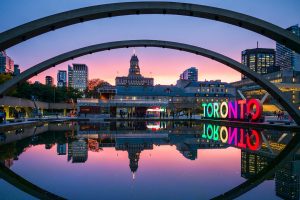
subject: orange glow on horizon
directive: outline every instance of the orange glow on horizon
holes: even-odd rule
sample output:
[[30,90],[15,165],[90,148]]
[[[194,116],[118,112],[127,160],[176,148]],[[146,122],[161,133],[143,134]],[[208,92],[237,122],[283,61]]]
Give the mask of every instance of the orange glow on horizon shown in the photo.
[[[239,80],[241,76],[240,73],[222,64],[207,58],[184,52],[180,52],[175,50],[170,50],[154,48],[150,49],[155,51],[149,52],[148,48],[146,49],[141,48],[137,53],[139,60],[139,65],[141,70],[141,74],[145,77],[150,77],[154,78],[154,83],[163,85],[176,84],[180,74],[186,69],[192,66],[198,68],[200,81],[209,80],[215,80],[219,79],[225,82],[231,82]],[[115,77],[120,76],[128,76],[129,62],[132,53],[132,49],[120,49],[109,52],[102,52],[84,56],[61,64],[54,68],[49,69],[35,77],[31,78],[30,81],[39,81],[44,84],[45,80],[45,76],[49,75],[54,78],[54,83],[56,83],[57,70],[67,70],[67,66],[73,63],[85,63],[89,68],[89,79],[96,79],[98,78],[108,82],[113,85],[115,85]]]

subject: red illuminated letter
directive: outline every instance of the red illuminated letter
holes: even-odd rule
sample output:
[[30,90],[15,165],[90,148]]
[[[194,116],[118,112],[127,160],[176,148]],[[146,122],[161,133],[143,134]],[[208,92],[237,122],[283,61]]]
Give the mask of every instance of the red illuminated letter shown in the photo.
[[250,99],[247,103],[247,113],[251,113],[254,109],[253,108],[255,105],[255,111],[256,112],[252,113],[252,121],[256,121],[261,117],[262,113],[262,106],[259,100],[257,99]]
[[244,119],[244,117],[245,113],[243,112],[245,112],[244,109],[246,102],[246,100],[238,100],[238,102],[240,109],[240,119]]
[[[247,135],[247,145],[250,150],[254,151],[258,150],[261,146],[261,137],[259,133],[255,130],[252,130],[251,132],[251,136]],[[253,140],[254,140],[254,142],[250,141]]]

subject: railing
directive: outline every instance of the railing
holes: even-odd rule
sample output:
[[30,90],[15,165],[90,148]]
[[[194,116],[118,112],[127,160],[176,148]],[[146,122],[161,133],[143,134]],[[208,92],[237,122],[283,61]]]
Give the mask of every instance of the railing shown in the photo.
[[92,99],[88,99],[80,98],[82,99],[77,99],[77,103],[80,104],[87,104],[91,103],[98,104],[121,104],[119,103],[126,104],[158,104],[156,103],[163,104],[168,104],[168,100],[134,100],[122,99],[106,100]]

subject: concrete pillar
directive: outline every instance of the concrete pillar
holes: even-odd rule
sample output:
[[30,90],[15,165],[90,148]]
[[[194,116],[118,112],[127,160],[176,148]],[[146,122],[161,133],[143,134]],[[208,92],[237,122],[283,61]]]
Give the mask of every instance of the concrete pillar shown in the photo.
[[29,107],[25,107],[24,110],[25,108],[25,117],[28,118],[30,117],[30,114],[31,112]]

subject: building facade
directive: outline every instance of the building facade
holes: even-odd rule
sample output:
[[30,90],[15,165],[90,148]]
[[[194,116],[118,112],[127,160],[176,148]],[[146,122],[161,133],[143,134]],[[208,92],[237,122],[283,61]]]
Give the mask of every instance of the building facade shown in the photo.
[[15,64],[14,65],[14,70],[13,75],[16,76],[20,74],[20,70],[19,65]]
[[275,175],[276,177],[275,181],[275,185],[276,195],[281,198],[284,199],[296,200],[300,198],[300,158],[299,154],[295,154],[291,160],[286,163],[276,171]]
[[88,157],[88,147],[87,143],[84,139],[80,138],[79,140],[75,141],[72,142],[70,154],[69,152],[68,156],[72,158],[72,163],[83,163],[87,161]]
[[14,61],[7,55],[5,51],[1,51],[0,54],[0,73],[12,73],[13,75],[14,71]]
[[57,74],[57,87],[66,87],[67,85],[67,72],[64,70],[59,70]]
[[177,116],[184,115],[190,116],[194,113],[199,112],[201,107],[202,102],[217,102],[235,100],[236,94],[235,88],[228,84],[220,80],[212,81],[197,81],[197,68],[191,68],[185,71],[188,73],[187,78],[178,80],[176,85],[153,85],[154,79],[143,77],[140,72],[138,57],[134,54],[131,58],[129,72],[127,77],[116,77],[116,86],[109,85],[98,88],[99,99],[78,99],[77,104],[79,113],[85,116],[88,115],[93,115],[117,117],[123,117],[126,115],[129,117],[144,117],[150,115],[159,115],[163,117],[177,114]]
[[[299,54],[292,50],[279,43],[276,43],[276,64],[278,67],[279,65],[281,70],[291,70],[300,71],[300,54]],[[300,29],[299,25],[295,25],[288,28],[286,29],[296,35],[300,38]]]
[[180,79],[183,80],[198,81],[198,69],[194,67],[190,67],[192,68],[187,69],[181,74],[180,75]]
[[[259,74],[265,74],[274,72],[279,70],[279,68],[276,68],[275,63],[275,51],[274,49],[260,48],[257,48],[253,49],[247,49],[243,51],[242,50],[241,61],[242,63],[253,71],[257,72]],[[242,73],[242,79],[246,78]]]
[[163,116],[169,116],[173,114],[181,115],[184,113],[190,115],[193,113],[200,113],[200,110],[202,102],[219,102],[235,100],[236,96],[236,89],[229,84],[219,80],[215,81],[204,81],[196,82],[183,80],[179,80],[176,85],[168,85],[142,86],[111,86],[108,88],[99,88],[102,94],[107,96],[106,100],[102,99],[90,99],[78,100],[78,109],[81,113],[94,114],[92,115],[100,114],[109,114],[114,117],[119,115],[121,111],[130,115],[137,116],[137,117],[146,115],[147,110],[157,109],[164,113]]
[[[286,95],[286,97],[300,109],[300,72],[295,71],[290,69],[291,70],[282,70],[275,72],[262,75],[276,86]],[[262,99],[267,92],[262,88],[251,80],[247,78],[231,83],[231,85],[241,92],[247,98],[255,98]],[[266,100],[264,104],[264,111],[278,111],[279,109],[283,109],[273,97],[269,96]]]
[[45,84],[49,86],[53,86],[54,80],[53,81],[53,77],[50,76],[46,76],[45,79]]
[[130,65],[128,76],[118,77],[116,77],[115,82],[116,86],[153,86],[154,82],[154,79],[152,78],[146,78],[141,75],[140,70],[138,57],[135,54],[131,56]]
[[236,91],[234,87],[227,83],[223,82],[219,80],[213,81],[200,81],[196,82],[183,80],[179,80],[176,85],[156,85],[152,87],[135,86],[131,87],[117,86],[116,89],[116,94],[114,99],[121,100],[148,100],[167,101],[170,103],[174,102],[175,103],[182,104],[182,106],[188,106],[189,102],[192,106],[195,102],[199,103],[203,102],[220,101],[225,101],[234,100],[236,95]]
[[77,89],[80,91],[85,91],[88,85],[88,66],[84,64],[73,64],[73,66],[68,66],[68,70],[69,86],[70,87]]
[[72,66],[68,65],[68,87],[72,87],[73,85],[73,70]]

